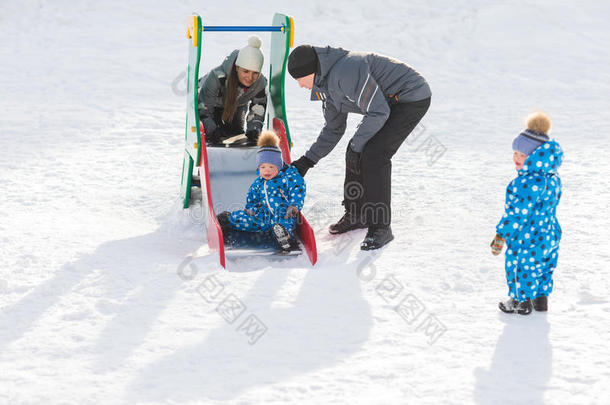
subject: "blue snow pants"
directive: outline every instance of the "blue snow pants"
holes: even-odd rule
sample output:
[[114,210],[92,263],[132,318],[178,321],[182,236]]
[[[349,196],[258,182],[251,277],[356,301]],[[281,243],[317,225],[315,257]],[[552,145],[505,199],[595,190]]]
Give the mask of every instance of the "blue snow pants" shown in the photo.
[[238,210],[232,212],[229,218],[229,223],[232,228],[241,231],[258,232],[270,230],[272,226],[278,223],[284,226],[292,237],[296,224],[297,217],[285,219],[284,220],[285,210],[278,210],[278,213],[272,214],[266,210],[264,213],[256,215],[249,215],[243,210]]

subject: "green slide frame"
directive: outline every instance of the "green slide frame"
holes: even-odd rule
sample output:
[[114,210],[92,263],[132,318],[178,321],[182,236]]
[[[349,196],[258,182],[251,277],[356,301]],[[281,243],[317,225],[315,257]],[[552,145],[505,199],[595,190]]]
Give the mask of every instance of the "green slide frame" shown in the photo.
[[288,145],[292,148],[292,143],[286,114],[285,91],[284,87],[286,75],[288,55],[293,45],[294,27],[293,18],[276,12],[273,18],[272,25],[285,27],[282,32],[272,32],[271,37],[269,86],[269,90],[272,106],[271,110],[268,114],[267,125],[268,128],[272,127],[273,118],[278,118],[282,120],[284,124],[288,141]]
[[[187,26],[188,52],[188,60],[186,80],[187,88],[186,122],[185,129],[185,146],[180,194],[183,201],[183,208],[188,208],[190,203],[192,176],[194,168],[201,166],[201,147],[206,147],[201,142],[202,137],[198,111],[198,87],[199,69],[202,51],[203,29],[202,20],[199,15],[193,14],[188,19]],[[274,117],[283,120],[289,145],[292,146],[286,114],[284,85],[286,74],[287,59],[293,43],[294,25],[292,17],[277,13],[273,17],[272,25],[283,27],[280,31],[271,32],[270,61],[269,91],[272,106],[268,109],[267,126],[269,128]]]

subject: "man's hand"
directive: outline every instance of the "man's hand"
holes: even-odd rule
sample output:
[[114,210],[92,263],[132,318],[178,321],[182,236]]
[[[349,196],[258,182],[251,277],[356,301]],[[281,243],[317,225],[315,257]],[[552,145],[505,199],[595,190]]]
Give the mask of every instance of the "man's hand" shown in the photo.
[[300,158],[294,161],[293,161],[291,165],[295,167],[298,171],[303,178],[309,169],[314,167],[315,163],[305,156],[301,156]]
[[297,216],[299,211],[296,207],[291,205],[287,207],[285,217],[284,215],[284,219],[292,218]]
[[360,162],[361,154],[357,152],[354,151],[349,144],[347,149],[346,156],[346,168],[355,174],[360,174]]
[[505,241],[502,237],[497,234],[496,234],[490,245],[492,254],[496,256],[500,254],[503,248]]

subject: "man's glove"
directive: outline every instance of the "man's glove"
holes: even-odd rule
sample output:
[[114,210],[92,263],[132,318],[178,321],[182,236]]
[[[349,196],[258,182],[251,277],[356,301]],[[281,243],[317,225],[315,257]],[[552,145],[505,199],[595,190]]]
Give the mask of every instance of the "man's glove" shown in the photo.
[[245,134],[250,144],[256,144],[260,133],[261,132],[257,129],[249,129],[251,130],[247,130]]
[[297,216],[299,211],[298,210],[296,207],[291,205],[287,207],[285,217],[284,215],[284,219],[292,218]]
[[314,167],[315,163],[305,156],[301,156],[300,158],[294,161],[293,161],[291,165],[295,167],[298,171],[303,178],[309,169]]
[[505,241],[500,235],[496,234],[490,245],[492,254],[496,256],[500,254],[503,248]]
[[358,176],[360,173],[360,162],[361,154],[353,150],[349,144],[348,146],[346,156],[346,168]]

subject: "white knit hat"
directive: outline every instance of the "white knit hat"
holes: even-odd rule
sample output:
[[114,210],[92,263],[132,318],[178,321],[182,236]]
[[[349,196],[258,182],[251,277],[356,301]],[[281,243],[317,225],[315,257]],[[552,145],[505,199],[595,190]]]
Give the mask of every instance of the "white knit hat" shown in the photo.
[[249,37],[248,41],[248,45],[240,50],[236,59],[235,65],[241,67],[241,68],[257,72],[261,71],[264,59],[264,57],[260,49],[262,42],[261,38],[255,35]]

